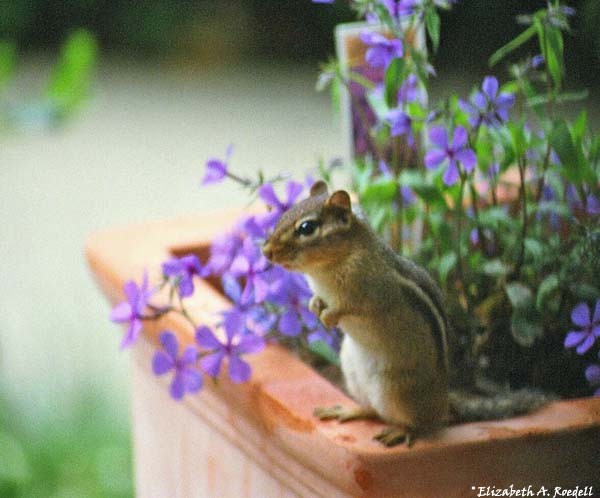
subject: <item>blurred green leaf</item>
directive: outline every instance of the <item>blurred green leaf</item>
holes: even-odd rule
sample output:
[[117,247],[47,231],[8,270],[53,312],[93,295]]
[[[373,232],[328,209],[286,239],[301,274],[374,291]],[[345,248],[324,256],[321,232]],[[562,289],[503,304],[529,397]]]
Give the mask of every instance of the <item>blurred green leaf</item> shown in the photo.
[[489,66],[491,67],[497,64],[502,59],[525,43],[530,39],[536,34],[536,28],[532,25],[512,40],[502,47],[495,52],[490,58],[488,62]]
[[22,445],[16,438],[5,432],[0,431],[0,483],[6,482],[15,483],[22,483],[26,481],[30,478],[30,467],[28,463],[25,451]]
[[489,276],[494,277],[502,277],[506,276],[510,272],[510,268],[499,259],[494,259],[485,262],[482,266],[483,273]]
[[77,30],[68,38],[62,47],[59,59],[53,70],[48,83],[45,95],[56,108],[59,117],[64,118],[79,107],[88,95],[97,58],[97,44],[93,35],[85,30]]
[[7,41],[0,41],[0,92],[6,86],[13,76],[14,74],[16,63],[16,56],[17,52],[15,44]]
[[550,25],[546,24],[545,35],[545,39],[547,43],[547,50],[545,56],[548,69],[553,80],[555,87],[557,90],[561,88],[564,77],[564,66],[563,43],[563,39],[562,32],[558,29]]
[[543,335],[543,329],[541,325],[535,321],[529,319],[523,314],[519,312],[515,312],[512,316],[511,321],[511,333],[516,342],[523,347],[530,347],[534,344],[535,340]]
[[445,285],[449,274],[456,265],[457,263],[457,255],[455,251],[451,251],[444,254],[440,259],[438,266],[438,271],[441,283]]
[[384,79],[385,89],[385,100],[388,107],[391,108],[395,107],[397,103],[397,94],[406,76],[405,71],[405,64],[403,58],[397,57],[392,60],[386,71]]
[[362,202],[367,203],[389,203],[395,198],[398,188],[394,179],[380,178],[369,183],[361,193],[360,197]]
[[526,252],[529,256],[535,260],[539,259],[543,254],[543,247],[542,243],[538,240],[534,238],[527,237],[524,242]]
[[536,307],[539,311],[543,311],[542,310],[551,296],[558,290],[559,286],[559,280],[558,275],[553,273],[545,277],[540,284],[537,291],[536,298]]
[[399,177],[399,185],[409,187],[424,201],[428,204],[443,207],[447,207],[446,200],[438,187],[430,181],[418,170],[404,170]]
[[335,365],[340,365],[338,354],[324,341],[320,340],[316,340],[309,344],[309,349],[320,357],[324,359],[329,363]]
[[550,143],[561,161],[561,172],[566,179],[578,185],[586,181],[594,181],[595,175],[593,170],[585,158],[582,148],[581,142],[577,143],[575,142],[567,124],[565,120],[558,120],[554,125],[549,137]]
[[523,309],[528,308],[532,304],[533,298],[533,294],[530,288],[524,284],[520,282],[512,282],[507,284],[505,290],[511,304],[514,308],[519,309]]
[[432,43],[434,53],[438,51],[439,46],[440,34],[440,27],[441,23],[439,14],[438,14],[436,9],[433,5],[426,9],[425,16],[425,23],[427,32]]

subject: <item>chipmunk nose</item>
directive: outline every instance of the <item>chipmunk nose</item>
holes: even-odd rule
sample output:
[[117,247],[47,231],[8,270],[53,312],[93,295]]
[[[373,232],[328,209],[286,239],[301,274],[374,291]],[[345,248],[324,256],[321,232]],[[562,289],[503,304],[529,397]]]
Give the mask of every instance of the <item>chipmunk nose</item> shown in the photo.
[[267,242],[263,244],[262,248],[262,252],[265,257],[270,260],[273,254],[273,250],[271,244],[268,242]]

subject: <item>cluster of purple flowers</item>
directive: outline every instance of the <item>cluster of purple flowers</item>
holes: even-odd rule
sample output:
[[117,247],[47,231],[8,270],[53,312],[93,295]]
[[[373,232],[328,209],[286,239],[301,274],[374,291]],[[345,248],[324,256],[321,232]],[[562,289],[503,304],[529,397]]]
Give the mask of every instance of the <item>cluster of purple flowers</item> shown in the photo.
[[[180,308],[173,305],[158,307],[149,302],[159,288],[150,289],[146,271],[140,286],[134,281],[126,282],[124,289],[126,299],[112,309],[111,318],[114,322],[129,325],[122,343],[123,348],[131,346],[140,334],[144,320],[153,320],[168,312],[180,312],[190,319],[182,300],[194,294],[194,280],[211,276],[221,278],[223,290],[232,303],[232,307],[222,312],[218,332],[205,325],[196,327],[195,344],[187,346],[180,354],[180,346],[176,337],[171,331],[163,331],[160,335],[161,349],[154,354],[152,365],[155,375],[173,374],[169,391],[174,399],[181,399],[185,394],[198,392],[203,386],[203,374],[216,378],[225,363],[230,380],[235,383],[247,381],[251,375],[251,365],[242,357],[261,351],[273,330],[277,330],[283,337],[297,337],[305,333],[308,343],[321,340],[334,350],[340,345],[337,331],[326,330],[307,307],[311,293],[306,280],[302,275],[271,265],[261,253],[260,246],[281,215],[295,203],[304,190],[304,184],[288,181],[285,185],[285,195],[279,196],[270,182],[258,186],[258,195],[268,208],[266,213],[246,217],[239,221],[231,232],[214,240],[208,260],[203,264],[195,254],[170,258],[162,264],[163,281],[160,287],[170,285],[171,295],[179,296]],[[214,159],[207,161],[203,184],[217,183],[227,177],[238,178],[229,171],[230,147],[225,161]],[[250,180],[241,179],[243,185]]]

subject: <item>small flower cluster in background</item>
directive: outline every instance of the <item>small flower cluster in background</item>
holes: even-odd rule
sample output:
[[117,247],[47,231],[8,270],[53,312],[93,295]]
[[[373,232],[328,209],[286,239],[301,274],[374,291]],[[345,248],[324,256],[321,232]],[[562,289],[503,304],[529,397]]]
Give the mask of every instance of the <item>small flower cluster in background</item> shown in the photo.
[[[226,364],[228,378],[235,383],[246,382],[251,376],[251,368],[245,357],[263,350],[268,340],[278,340],[297,347],[303,347],[334,362],[339,346],[339,333],[335,330],[326,330],[308,308],[308,301],[311,295],[305,276],[271,265],[261,253],[261,246],[266,236],[275,225],[282,213],[295,203],[308,185],[292,181],[285,182],[283,196],[278,195],[273,183],[239,177],[232,173],[229,163],[232,151],[229,146],[224,160],[214,159],[207,161],[202,185],[211,185],[228,178],[255,192],[268,209],[263,213],[242,218],[230,232],[215,239],[211,246],[209,259],[203,262],[194,254],[170,258],[162,264],[163,279],[157,287],[150,289],[147,271],[143,276],[141,284],[129,280],[124,287],[126,300],[113,307],[111,321],[128,325],[121,347],[126,348],[134,344],[142,329],[144,320],[155,320],[167,313],[180,313],[189,321],[195,330],[195,342],[181,351],[177,338],[173,332],[166,330],[159,334],[161,346],[152,359],[152,371],[159,376],[171,373],[170,395],[175,399],[197,392],[203,387],[203,376],[217,378]],[[231,308],[221,312],[217,329],[194,323],[184,301],[195,293],[195,280],[214,276],[220,279],[223,292],[232,302]],[[153,298],[165,285],[169,287],[169,303],[161,305],[152,303]]]
[[[530,42],[533,53],[508,66],[509,79],[502,84],[496,75],[486,75],[469,96],[450,95],[440,103],[430,103],[427,88],[436,73],[432,62],[440,42],[440,9],[450,9],[455,0],[352,0],[351,5],[367,22],[359,38],[366,49],[363,64],[349,69],[336,60],[324,64],[319,87],[345,88],[350,97],[354,156],[348,166],[353,191],[358,195],[363,212],[396,252],[411,257],[430,271],[445,293],[449,319],[458,338],[455,362],[466,386],[487,379],[517,387],[528,383],[570,397],[600,390],[600,365],[592,358],[600,328],[600,136],[591,133],[584,110],[573,120],[564,119],[564,107],[586,97],[586,92],[565,92],[564,36],[574,11],[557,0],[548,0],[547,7],[519,19],[525,30],[489,58],[491,68]],[[146,275],[140,286],[130,281],[124,289],[127,300],[113,309],[112,320],[129,325],[122,346],[133,344],[145,321],[178,311],[191,321],[183,301],[193,293],[195,278],[217,277],[233,306],[222,313],[218,329],[195,325],[196,343],[181,352],[174,335],[166,330],[161,336],[162,350],[156,353],[153,366],[157,376],[172,372],[171,395],[176,398],[201,389],[203,374],[215,378],[226,364],[230,380],[241,383],[252,375],[246,356],[260,351],[267,341],[275,339],[309,349],[334,362],[340,338],[336,331],[325,330],[306,307],[311,293],[304,277],[268,264],[259,247],[284,211],[301,197],[309,181],[302,183],[277,178],[266,181],[261,173],[256,180],[237,176],[230,166],[232,148],[228,147],[224,159],[208,160],[202,186],[231,179],[262,200],[268,209],[266,213],[245,217],[228,233],[214,240],[207,262],[190,255],[164,262],[162,287],[170,286],[170,303],[154,306]],[[430,47],[414,42],[425,32]],[[331,171],[323,166],[318,173],[327,180]],[[567,333],[573,323],[580,328]],[[328,5],[334,1],[313,0]]]

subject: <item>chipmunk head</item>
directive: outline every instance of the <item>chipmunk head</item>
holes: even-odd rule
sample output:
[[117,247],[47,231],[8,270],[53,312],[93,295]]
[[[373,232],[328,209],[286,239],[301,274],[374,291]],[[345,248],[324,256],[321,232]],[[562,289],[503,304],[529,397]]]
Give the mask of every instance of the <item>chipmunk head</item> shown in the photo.
[[264,245],[262,250],[267,259],[288,269],[310,273],[310,269],[337,261],[347,253],[349,243],[347,237],[354,220],[352,214],[350,197],[346,191],[337,191],[329,196],[326,184],[322,181],[318,181],[312,186],[309,197],[293,206],[282,215],[273,232]]

